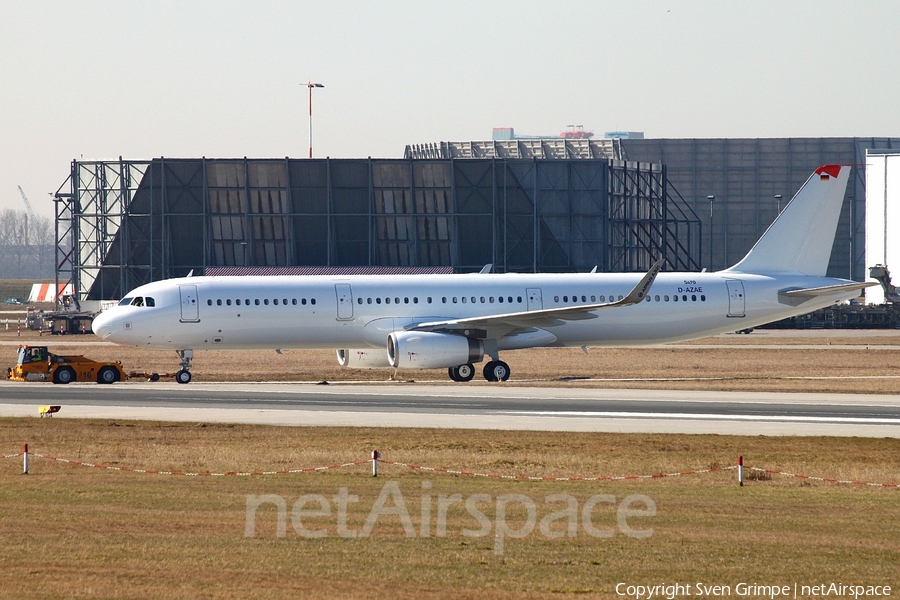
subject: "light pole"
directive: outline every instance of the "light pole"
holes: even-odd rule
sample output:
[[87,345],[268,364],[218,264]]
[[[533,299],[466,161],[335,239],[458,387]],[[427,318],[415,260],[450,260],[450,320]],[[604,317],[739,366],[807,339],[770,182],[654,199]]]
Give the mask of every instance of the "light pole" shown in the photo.
[[781,210],[780,206],[781,204],[782,196],[781,194],[777,194],[773,197],[776,199],[777,205],[777,211],[776,216],[780,214]]
[[715,199],[715,195],[708,195],[707,198],[710,204],[709,232],[709,270],[712,271],[713,238],[713,204]]
[[313,88],[324,88],[323,84],[319,83],[307,82],[309,83],[300,85],[307,85],[309,92],[309,158],[313,158],[313,138],[312,115],[312,92]]

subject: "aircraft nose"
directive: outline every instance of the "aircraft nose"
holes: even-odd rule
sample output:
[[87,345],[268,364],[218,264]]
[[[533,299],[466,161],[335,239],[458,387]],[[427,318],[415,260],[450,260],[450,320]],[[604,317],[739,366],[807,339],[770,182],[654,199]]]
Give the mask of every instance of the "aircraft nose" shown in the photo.
[[94,334],[103,339],[108,339],[113,333],[115,329],[117,319],[111,315],[109,311],[102,312],[93,319],[92,326],[92,330]]

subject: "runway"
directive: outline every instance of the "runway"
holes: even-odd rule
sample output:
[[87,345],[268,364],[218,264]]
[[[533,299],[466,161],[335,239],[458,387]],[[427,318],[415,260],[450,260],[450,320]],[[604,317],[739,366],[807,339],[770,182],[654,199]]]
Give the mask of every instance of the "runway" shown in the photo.
[[41,383],[0,382],[0,416],[36,416],[39,405],[53,404],[63,406],[57,418],[93,418],[238,423],[302,426],[380,426],[607,432],[680,433],[710,433],[744,435],[822,435],[900,438],[900,395],[814,394],[514,387],[510,385],[469,385],[381,383],[363,385],[296,383],[119,383],[109,386],[87,384],[56,385]]

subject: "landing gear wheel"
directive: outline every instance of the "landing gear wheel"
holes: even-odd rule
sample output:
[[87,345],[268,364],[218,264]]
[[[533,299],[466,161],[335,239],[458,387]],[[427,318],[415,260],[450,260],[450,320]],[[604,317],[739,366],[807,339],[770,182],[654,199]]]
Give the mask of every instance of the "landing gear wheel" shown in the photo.
[[119,380],[119,376],[117,371],[113,367],[107,366],[100,369],[97,374],[97,383],[102,384],[111,384]]
[[510,376],[510,369],[507,363],[500,361],[490,361],[484,366],[483,373],[485,379],[490,382],[503,381],[507,381]]
[[55,371],[53,378],[53,383],[58,384],[67,384],[71,382],[76,380],[76,375],[74,370],[70,367],[61,367]]
[[191,381],[192,377],[189,371],[192,362],[193,354],[193,350],[191,349],[176,350],[181,360],[180,363],[181,369],[175,375],[175,380],[180,384],[186,384]]
[[461,380],[459,378],[458,371],[458,367],[449,367],[448,370],[448,374],[452,381],[456,382],[460,382]]
[[475,367],[471,363],[468,363],[455,368],[458,379],[456,380],[462,382],[467,382],[472,380],[475,374]]

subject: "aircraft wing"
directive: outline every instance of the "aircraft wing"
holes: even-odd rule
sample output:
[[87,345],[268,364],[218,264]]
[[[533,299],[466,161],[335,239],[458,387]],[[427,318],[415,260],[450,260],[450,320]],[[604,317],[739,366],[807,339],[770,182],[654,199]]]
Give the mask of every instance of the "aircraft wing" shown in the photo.
[[620,300],[604,303],[510,313],[414,324],[407,330],[456,333],[479,338],[498,338],[518,329],[551,327],[561,325],[565,322],[598,318],[594,311],[632,305],[644,301],[665,260],[661,259],[654,264],[627,296]]
[[858,282],[854,283],[812,288],[796,289],[779,292],[779,295],[790,297],[810,298],[819,296],[823,296],[865,289],[865,288],[880,285],[876,282]]

